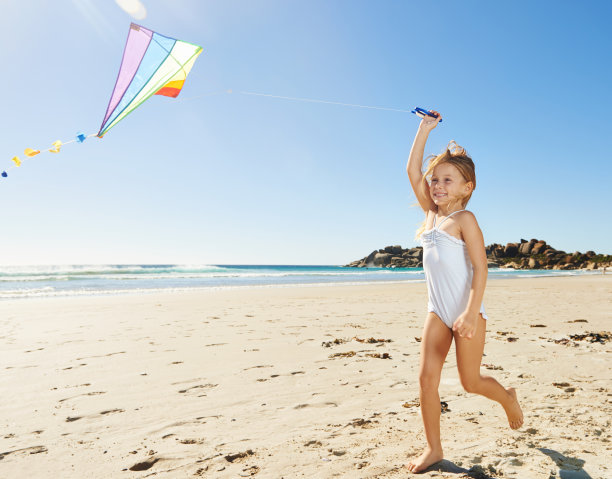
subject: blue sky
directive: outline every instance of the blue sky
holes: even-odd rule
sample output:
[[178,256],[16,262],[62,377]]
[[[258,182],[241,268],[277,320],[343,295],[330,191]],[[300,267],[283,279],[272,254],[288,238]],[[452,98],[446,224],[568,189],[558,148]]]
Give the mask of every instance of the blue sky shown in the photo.
[[612,229],[610,218],[612,163],[609,148],[612,126],[610,2],[559,1],[443,1],[143,0],[147,18],[135,21],[112,0],[7,0],[2,5],[1,91],[2,170],[26,147],[47,148],[57,139],[70,140],[78,132],[97,133],[113,87],[131,20],[161,33],[204,47],[179,98],[153,97],[103,137],[65,147],[59,155],[41,154],[0,180],[0,197],[3,203],[1,264],[131,263],[234,264],[344,264],[387,245],[415,246],[414,232],[422,218],[404,170],[418,121],[412,114],[274,99],[240,94],[245,91],[403,109],[419,106],[441,110],[445,120],[432,134],[425,153],[439,153],[451,138],[466,147],[476,163],[478,185],[469,206],[479,220],[487,244],[539,238],[559,249],[612,253]]

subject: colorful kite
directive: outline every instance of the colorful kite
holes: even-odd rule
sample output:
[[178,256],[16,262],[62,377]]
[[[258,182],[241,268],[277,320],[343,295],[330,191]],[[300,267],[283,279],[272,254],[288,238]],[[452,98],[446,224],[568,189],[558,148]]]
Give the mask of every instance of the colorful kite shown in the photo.
[[101,127],[97,135],[100,138],[121,120],[153,95],[162,95],[172,97],[177,97],[181,90],[188,74],[202,50],[202,47],[167,37],[132,23],[129,32],[118,77]]
[[[101,127],[97,134],[86,135],[79,132],[74,140],[63,142],[57,139],[50,148],[41,150],[30,148],[24,149],[24,155],[29,159],[43,152],[59,153],[62,146],[76,142],[80,143],[93,136],[101,138],[114,126],[145,101],[153,95],[161,95],[176,98],[180,92],[186,78],[202,50],[202,47],[161,35],[146,28],[132,23],[128,35],[118,76]],[[19,157],[15,156],[11,159],[13,163],[7,170],[21,166],[22,162]],[[2,170],[1,177],[8,177],[7,172]]]

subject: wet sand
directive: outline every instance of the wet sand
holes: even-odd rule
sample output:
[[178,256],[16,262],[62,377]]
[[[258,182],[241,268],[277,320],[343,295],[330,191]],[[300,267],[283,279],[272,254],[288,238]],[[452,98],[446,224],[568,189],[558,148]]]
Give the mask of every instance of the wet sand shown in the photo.
[[[426,308],[425,283],[345,286],[271,287],[162,294],[1,301],[0,384],[3,395],[0,410],[0,478],[210,477],[215,478],[255,477],[386,478],[411,477],[402,466],[425,445],[418,405],[419,342]],[[610,363],[612,346],[604,334],[612,329],[612,275],[599,276],[489,280],[485,297],[489,328],[482,369],[506,386],[516,386],[525,414],[525,425],[518,431],[510,430],[501,406],[461,390],[452,346],[444,368],[439,396],[447,405],[441,421],[446,460],[419,477],[612,478],[610,467],[612,400]]]

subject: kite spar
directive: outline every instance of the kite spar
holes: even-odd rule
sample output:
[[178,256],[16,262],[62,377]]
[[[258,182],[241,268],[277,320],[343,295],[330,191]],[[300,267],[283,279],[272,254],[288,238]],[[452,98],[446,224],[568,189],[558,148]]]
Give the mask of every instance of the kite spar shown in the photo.
[[[76,142],[80,143],[93,136],[101,138],[120,121],[153,95],[159,95],[177,98],[189,73],[202,50],[200,46],[168,37],[136,24],[131,23],[119,72],[101,127],[97,134],[77,134],[76,138],[65,142],[58,140],[52,143],[51,147],[43,150],[26,148],[24,154],[26,158],[31,158],[43,152],[59,153],[62,146]],[[0,177],[8,177],[7,170],[21,166],[22,161],[17,155],[10,160],[14,163],[1,173]]]

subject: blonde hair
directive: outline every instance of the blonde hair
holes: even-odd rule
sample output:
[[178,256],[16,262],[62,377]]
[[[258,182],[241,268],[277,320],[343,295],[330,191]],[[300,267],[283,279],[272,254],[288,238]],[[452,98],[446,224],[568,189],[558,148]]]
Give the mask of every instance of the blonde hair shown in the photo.
[[[465,181],[472,183],[472,190],[458,201],[461,203],[461,208],[465,208],[470,199],[472,194],[476,187],[475,167],[473,162],[467,151],[453,140],[451,140],[448,145],[445,151],[439,155],[431,155],[425,159],[429,162],[423,174],[423,178],[429,184],[435,167],[442,164],[447,163],[451,164],[456,167]],[[415,239],[418,239],[425,230],[427,217],[417,230]]]

